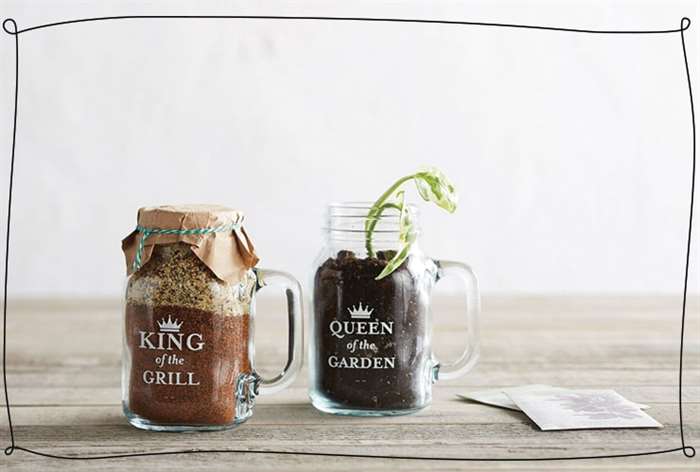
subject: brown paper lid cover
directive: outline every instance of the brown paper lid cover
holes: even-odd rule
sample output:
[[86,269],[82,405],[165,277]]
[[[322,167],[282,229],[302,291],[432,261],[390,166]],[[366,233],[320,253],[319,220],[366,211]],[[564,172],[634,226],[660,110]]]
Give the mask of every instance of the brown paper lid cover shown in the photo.
[[241,281],[246,271],[253,267],[258,261],[253,244],[242,226],[244,215],[239,211],[216,205],[168,205],[162,206],[139,208],[136,229],[122,240],[122,249],[126,258],[127,274],[131,275],[142,267],[150,260],[155,246],[181,242],[189,245],[192,251],[220,280],[230,283],[237,283]]

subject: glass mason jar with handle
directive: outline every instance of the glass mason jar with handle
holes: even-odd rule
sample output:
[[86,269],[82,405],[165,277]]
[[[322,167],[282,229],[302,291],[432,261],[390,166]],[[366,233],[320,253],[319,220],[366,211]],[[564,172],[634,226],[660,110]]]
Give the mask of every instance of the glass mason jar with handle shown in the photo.
[[[129,274],[125,294],[122,380],[123,410],[129,422],[138,428],[161,431],[219,430],[232,427],[252,416],[256,394],[279,391],[291,382],[301,366],[302,354],[302,301],[299,283],[286,273],[254,268],[257,260],[252,243],[242,226],[242,213],[227,208],[207,205],[147,207],[139,210],[137,229],[122,242]],[[289,358],[283,372],[273,379],[263,379],[255,373],[254,362],[253,322],[256,292],[266,285],[280,285],[286,293],[289,322]]]
[[[329,205],[325,230],[326,242],[315,264],[309,355],[310,359],[310,397],[316,409],[335,414],[373,416],[409,414],[428,406],[431,400],[432,384],[438,380],[456,378],[466,373],[476,364],[479,354],[478,318],[480,307],[477,279],[469,266],[459,262],[434,260],[423,254],[418,242],[419,227],[417,207],[408,206],[409,217],[413,223],[409,237],[410,245],[407,259],[389,275],[378,280],[378,276],[403,245],[399,240],[401,214],[397,211],[389,209],[377,217],[371,242],[366,232],[370,203],[343,203]],[[466,300],[464,349],[460,357],[452,362],[440,362],[434,356],[431,345],[431,291],[435,284],[444,277],[455,277],[463,282]]]

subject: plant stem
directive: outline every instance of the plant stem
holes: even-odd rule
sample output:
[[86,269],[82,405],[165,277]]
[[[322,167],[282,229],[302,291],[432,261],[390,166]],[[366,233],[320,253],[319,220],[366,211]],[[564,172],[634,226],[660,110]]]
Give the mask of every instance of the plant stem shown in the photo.
[[406,182],[415,178],[416,174],[411,174],[398,179],[393,185],[378,198],[369,210],[365,223],[365,243],[368,257],[374,257],[374,253],[372,245],[372,234],[380,216],[383,212],[385,208],[392,206],[391,204],[386,204],[388,200],[401,185]]

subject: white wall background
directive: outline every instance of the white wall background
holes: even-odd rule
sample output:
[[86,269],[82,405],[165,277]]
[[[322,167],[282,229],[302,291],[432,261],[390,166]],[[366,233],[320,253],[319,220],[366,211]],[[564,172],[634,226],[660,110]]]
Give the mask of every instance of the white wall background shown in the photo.
[[[425,163],[443,167],[461,190],[462,205],[452,217],[424,207],[425,247],[432,256],[470,261],[479,274],[485,293],[681,293],[690,186],[691,152],[690,115],[679,36],[600,36],[532,31],[431,25],[215,20],[136,20],[73,25],[31,32],[20,36],[20,102],[12,241],[10,292],[12,296],[113,296],[121,292],[124,267],[118,241],[133,229],[138,206],[186,202],[214,202],[244,209],[264,266],[290,271],[304,281],[321,242],[320,228],[324,203],[337,200],[366,200],[376,197],[393,179]],[[545,1],[354,1],[255,2],[5,1],[1,16],[16,18],[20,28],[57,20],[117,14],[254,14],[418,17],[526,23],[602,29],[676,28],[684,15],[696,21],[687,36],[693,74],[698,78],[697,39],[700,23],[695,2]],[[0,36],[0,142],[4,201],[10,154],[14,39]],[[690,290],[698,292],[697,237]]]

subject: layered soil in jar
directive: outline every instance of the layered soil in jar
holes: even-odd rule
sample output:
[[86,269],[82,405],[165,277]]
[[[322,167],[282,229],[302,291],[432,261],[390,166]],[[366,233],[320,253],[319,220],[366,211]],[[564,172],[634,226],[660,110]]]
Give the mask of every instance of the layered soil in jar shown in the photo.
[[219,426],[233,424],[250,405],[238,405],[237,388],[241,376],[252,372],[249,356],[250,326],[249,308],[256,277],[251,272],[238,286],[222,282],[184,245],[157,246],[150,261],[128,280],[125,316],[125,340],[126,390],[124,394],[125,405],[130,412],[153,423],[167,425]]
[[411,257],[385,279],[374,280],[394,254],[390,252],[379,252],[376,258],[357,258],[351,251],[340,251],[335,258],[329,258],[316,271],[314,283],[315,343],[314,360],[317,391],[338,408],[373,410],[408,410],[423,407],[429,400],[431,358],[429,340],[427,289],[419,285],[425,280],[423,276],[411,272]]

